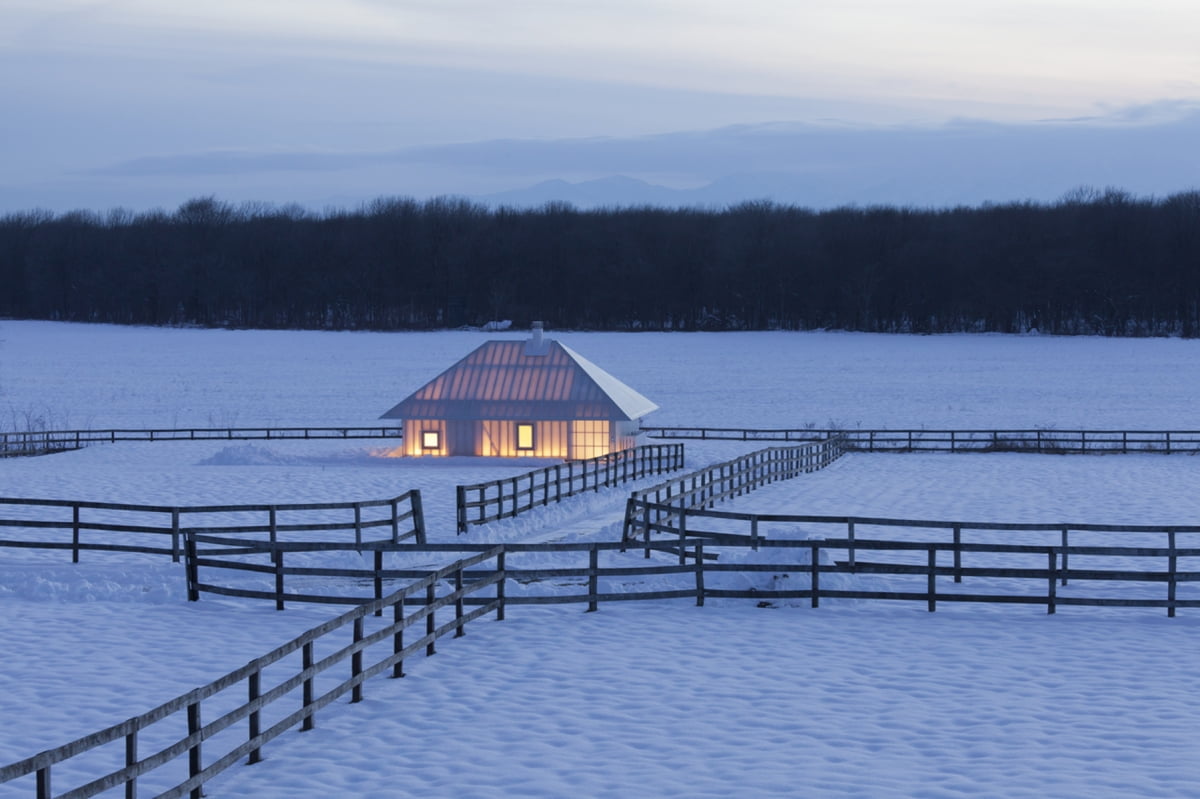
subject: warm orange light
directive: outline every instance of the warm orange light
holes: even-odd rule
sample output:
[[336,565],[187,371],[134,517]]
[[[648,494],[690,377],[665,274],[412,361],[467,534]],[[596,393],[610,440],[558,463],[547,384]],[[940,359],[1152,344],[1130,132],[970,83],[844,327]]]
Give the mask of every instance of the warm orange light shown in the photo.
[[518,423],[516,427],[516,448],[519,450],[532,450],[535,448],[534,439],[534,425],[527,423]]

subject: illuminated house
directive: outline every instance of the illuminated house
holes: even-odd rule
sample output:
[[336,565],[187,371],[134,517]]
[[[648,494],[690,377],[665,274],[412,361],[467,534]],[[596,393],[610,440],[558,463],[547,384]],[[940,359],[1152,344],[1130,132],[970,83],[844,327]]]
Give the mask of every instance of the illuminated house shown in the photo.
[[403,420],[403,450],[406,455],[456,455],[585,459],[632,447],[640,426],[639,419],[657,408],[654,403],[557,341],[543,337],[540,323],[534,323],[532,338],[526,341],[488,341],[380,417]]

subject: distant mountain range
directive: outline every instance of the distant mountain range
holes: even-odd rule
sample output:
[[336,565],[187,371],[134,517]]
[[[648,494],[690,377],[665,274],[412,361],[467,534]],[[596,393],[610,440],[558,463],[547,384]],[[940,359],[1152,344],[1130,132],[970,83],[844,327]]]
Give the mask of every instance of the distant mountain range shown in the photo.
[[626,139],[602,139],[543,142],[491,142],[447,148],[433,156],[443,163],[461,158],[478,165],[492,157],[511,178],[539,171],[582,176],[576,180],[553,178],[515,189],[472,196],[490,206],[536,207],[551,202],[566,202],[580,208],[641,205],[721,207],[757,199],[816,208],[875,204],[934,207],[1031,200],[1048,203],[1079,187],[1116,187],[1141,196],[1158,196],[1200,188],[1200,111],[1189,110],[1166,121],[1131,119],[1061,120],[1021,125],[960,121],[936,127],[854,127],[796,124],[754,125]]
[[380,197],[462,197],[491,206],[536,207],[559,201],[581,208],[645,206],[721,208],[758,199],[811,208],[882,205],[933,208],[1021,201],[1052,202],[1079,187],[1118,188],[1140,197],[1161,196],[1200,188],[1200,105],[1179,102],[1115,113],[1106,117],[1019,123],[955,120],[939,124],[867,125],[833,121],[765,123],[637,136],[543,139],[499,139],[433,144],[372,151],[203,151],[141,157],[75,173],[63,184],[0,188],[0,207],[104,207],[111,197],[140,197],[134,205],[178,206],[179,197],[214,195],[223,199],[295,203],[312,208],[353,207]]

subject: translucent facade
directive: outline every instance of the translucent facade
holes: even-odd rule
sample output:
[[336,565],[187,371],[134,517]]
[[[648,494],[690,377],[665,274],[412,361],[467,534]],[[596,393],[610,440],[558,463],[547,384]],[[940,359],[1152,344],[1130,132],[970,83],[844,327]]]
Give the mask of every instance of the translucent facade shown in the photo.
[[540,338],[538,330],[531,341],[488,341],[384,414],[381,419],[403,419],[405,455],[461,455],[576,459],[594,457],[632,445],[638,419],[657,408],[654,403],[557,341]]

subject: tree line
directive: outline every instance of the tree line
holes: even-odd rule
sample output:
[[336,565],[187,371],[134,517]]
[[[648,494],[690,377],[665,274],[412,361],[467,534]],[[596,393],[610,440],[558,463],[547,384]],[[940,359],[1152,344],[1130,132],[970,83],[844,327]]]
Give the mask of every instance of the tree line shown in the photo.
[[510,318],[520,325],[537,318],[559,329],[841,329],[880,332],[1041,332],[1063,334],[1200,336],[1200,190],[1158,198],[1138,198],[1121,191],[1080,189],[1051,204],[1027,202],[951,208],[847,207],[821,211],[756,201],[722,209],[640,207],[586,210],[555,203],[534,210],[492,209],[462,200],[382,198],[356,209],[314,212],[295,206],[231,205],[210,197],[190,200],[173,212],[21,212],[0,216],[0,317],[130,324],[385,330],[447,328]]

